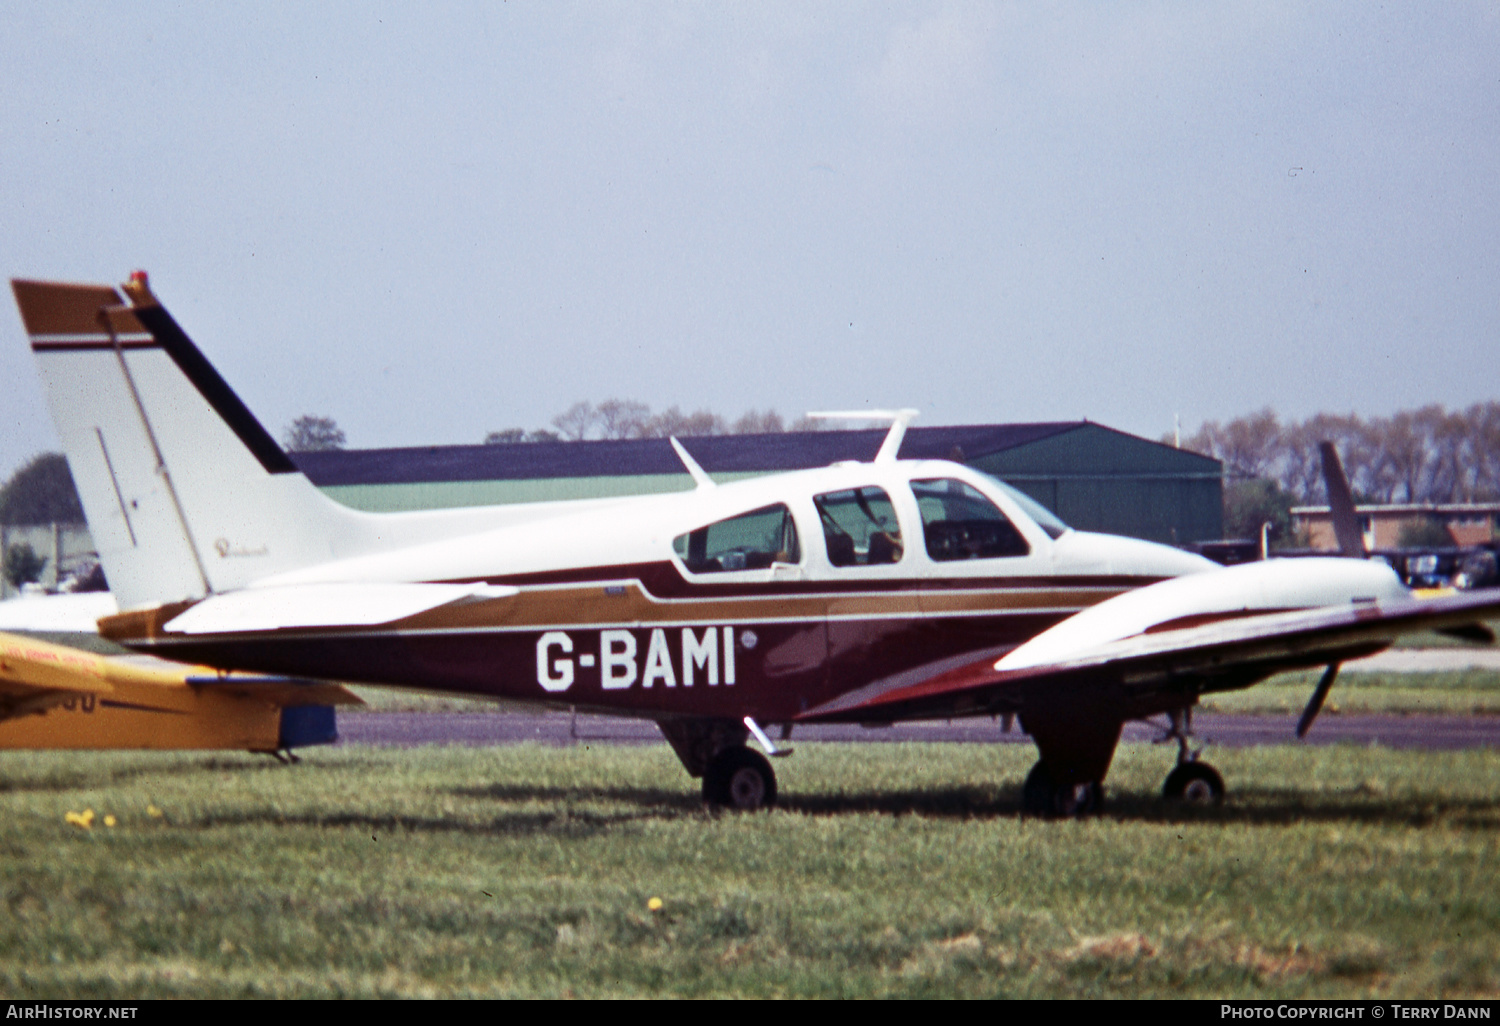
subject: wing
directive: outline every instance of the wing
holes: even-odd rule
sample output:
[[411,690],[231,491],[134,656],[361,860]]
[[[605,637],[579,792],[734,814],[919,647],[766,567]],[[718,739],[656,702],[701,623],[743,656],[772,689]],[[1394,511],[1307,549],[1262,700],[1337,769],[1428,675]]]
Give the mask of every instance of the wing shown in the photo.
[[114,688],[105,677],[102,657],[9,634],[0,634],[0,720],[37,713],[84,696],[110,693]]
[[143,656],[106,657],[17,635],[0,633],[0,721],[40,713],[87,696],[119,696],[122,688],[137,696],[141,689],[188,689],[256,700],[272,707],[358,705],[364,702],[341,685],[282,677],[225,674],[203,667],[191,667]]
[[1441,597],[1384,599],[1294,611],[1246,615],[1175,629],[1146,631],[1126,637],[1083,646],[1043,663],[1005,668],[1008,660],[986,657],[918,680],[906,679],[877,682],[805,712],[801,721],[885,721],[981,714],[1024,713],[1030,703],[1105,696],[1128,717],[1149,715],[1175,708],[1201,693],[1243,688],[1282,671],[1329,665],[1383,650],[1401,635],[1424,629],[1464,629],[1500,615],[1500,589],[1487,589]]

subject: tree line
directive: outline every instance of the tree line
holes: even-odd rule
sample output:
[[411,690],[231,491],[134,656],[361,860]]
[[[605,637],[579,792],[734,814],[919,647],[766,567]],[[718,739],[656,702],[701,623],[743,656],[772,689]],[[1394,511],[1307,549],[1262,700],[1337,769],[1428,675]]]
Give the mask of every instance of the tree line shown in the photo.
[[612,398],[597,404],[581,400],[551,420],[554,430],[513,428],[487,433],[485,444],[503,444],[610,439],[633,439],[677,437],[696,437],[732,434],[765,434],[819,429],[823,423],[804,416],[788,426],[776,410],[748,411],[733,422],[707,409],[685,413],[676,405],[654,414],[647,403],[635,400]]
[[1319,414],[1300,422],[1282,422],[1270,408],[1225,423],[1205,422],[1195,435],[1182,439],[1181,447],[1222,460],[1227,481],[1269,481],[1301,503],[1326,503],[1318,444],[1323,440],[1334,441],[1357,500],[1363,503],[1458,503],[1500,500],[1500,402],[1490,401],[1452,412],[1437,404],[1367,420],[1356,415]]
[[[1270,408],[1225,423],[1205,422],[1197,433],[1181,440],[1180,447],[1219,459],[1224,465],[1224,536],[1254,539],[1268,522],[1272,542],[1285,547],[1301,547],[1307,542],[1292,531],[1291,507],[1327,503],[1318,443],[1326,439],[1336,444],[1356,501],[1363,504],[1484,502],[1500,499],[1500,402],[1490,401],[1452,412],[1437,404],[1367,420],[1356,415],[1318,414],[1300,422],[1282,422]],[[1447,532],[1440,524],[1415,521],[1402,530],[1401,546],[1446,545]]]
[[[1338,447],[1357,500],[1363,503],[1456,503],[1500,500],[1500,401],[1489,401],[1455,412],[1436,404],[1379,418],[1326,414],[1284,423],[1270,408],[1222,423],[1213,420],[1181,440],[1181,447],[1222,460],[1226,477],[1226,532],[1240,534],[1229,524],[1234,503],[1251,507],[1241,518],[1258,533],[1263,507],[1278,510],[1277,523],[1289,522],[1290,505],[1325,503],[1318,443],[1327,438]],[[676,405],[655,414],[645,402],[612,398],[599,403],[579,402],[552,419],[553,430],[512,428],[487,434],[488,444],[763,433],[820,429],[825,423],[803,417],[788,425],[775,410],[749,411],[733,422],[704,408],[685,415]],[[0,488],[0,524],[83,523],[83,515],[64,456],[51,452],[34,457]],[[344,448],[345,436],[332,418],[307,415],[287,426],[281,439],[289,451]]]

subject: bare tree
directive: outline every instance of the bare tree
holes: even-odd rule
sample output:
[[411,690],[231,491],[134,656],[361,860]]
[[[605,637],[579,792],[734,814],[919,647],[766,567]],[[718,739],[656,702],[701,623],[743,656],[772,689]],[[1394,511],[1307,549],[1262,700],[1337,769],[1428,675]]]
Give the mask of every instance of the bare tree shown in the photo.
[[601,403],[597,408],[598,423],[605,439],[625,439],[646,437],[645,432],[651,417],[650,407],[646,404],[635,400],[612,398]]
[[1281,428],[1275,413],[1268,408],[1255,414],[1235,419],[1222,426],[1217,422],[1206,422],[1195,435],[1184,441],[1184,448],[1221,460],[1227,473],[1232,477],[1245,480],[1271,477],[1282,450]]
[[676,405],[652,417],[647,424],[643,437],[697,437],[727,434],[727,429],[723,418],[703,408],[691,414],[683,414]]
[[1471,407],[1465,414],[1469,444],[1467,459],[1469,470],[1468,483],[1465,487],[1465,496],[1470,501],[1480,501],[1488,499],[1500,499],[1500,402],[1490,401]]
[[748,411],[734,423],[730,433],[737,434],[762,434],[781,433],[787,430],[780,415],[774,409],[768,409],[763,412]]
[[1500,496],[1500,402],[1490,401],[1456,413],[1436,404],[1367,421],[1354,415],[1318,414],[1299,424],[1281,425],[1269,409],[1222,424],[1207,422],[1184,446],[1222,460],[1229,476],[1235,480],[1265,479],[1276,482],[1281,490],[1306,503],[1325,500],[1318,444],[1327,439],[1337,446],[1353,491],[1359,501],[1435,503],[1483,500]]
[[491,432],[485,435],[484,444],[489,445],[552,442],[562,441],[561,435],[544,429],[536,429],[529,432],[522,428],[510,428],[500,431]]
[[573,441],[584,440],[598,422],[600,416],[591,403],[583,400],[574,404],[564,413],[554,417],[552,423],[566,440]]
[[333,418],[305,415],[298,418],[283,431],[283,445],[288,451],[295,452],[341,450],[345,447],[346,437]]

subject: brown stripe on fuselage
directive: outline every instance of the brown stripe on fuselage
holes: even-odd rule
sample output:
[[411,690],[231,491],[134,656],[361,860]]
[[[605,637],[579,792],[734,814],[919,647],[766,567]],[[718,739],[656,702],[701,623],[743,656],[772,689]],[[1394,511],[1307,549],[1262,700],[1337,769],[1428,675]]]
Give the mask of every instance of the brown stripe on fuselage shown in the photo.
[[[826,582],[802,581],[797,592],[782,591],[775,582],[733,588],[692,586],[666,598],[642,582],[618,576],[641,566],[615,567],[614,579],[592,576],[604,568],[585,568],[582,582],[522,585],[518,595],[454,603],[375,627],[285,628],[273,633],[343,637],[401,632],[465,632],[557,627],[818,620],[902,619],[924,617],[983,617],[997,615],[1064,616],[1125,591],[1117,578],[1082,578],[1060,587],[1057,579],[1029,578],[1024,585],[996,578],[933,581],[934,589],[919,589],[921,581],[830,582],[843,587],[823,587]],[[122,614],[101,621],[100,632],[110,639],[125,642],[178,636],[164,626],[192,603],[179,603],[159,609]]]
[[662,599],[781,595],[919,591],[1070,588],[1115,589],[1115,593],[1157,583],[1165,578],[1157,576],[1106,575],[1052,576],[1010,576],[867,578],[717,582],[709,578],[689,579],[669,560],[653,562],[573,568],[532,573],[489,575],[447,579],[433,583],[479,583],[519,586],[638,580],[648,593]]

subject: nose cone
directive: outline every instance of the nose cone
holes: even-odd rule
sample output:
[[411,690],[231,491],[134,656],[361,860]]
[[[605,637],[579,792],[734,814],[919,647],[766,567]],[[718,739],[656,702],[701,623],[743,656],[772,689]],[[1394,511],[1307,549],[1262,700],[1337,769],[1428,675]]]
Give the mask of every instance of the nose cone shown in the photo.
[[1054,541],[1053,552],[1055,571],[1064,574],[1089,574],[1143,576],[1169,578],[1219,569],[1219,565],[1201,556],[1168,546],[1138,539],[1075,530],[1066,533]]

